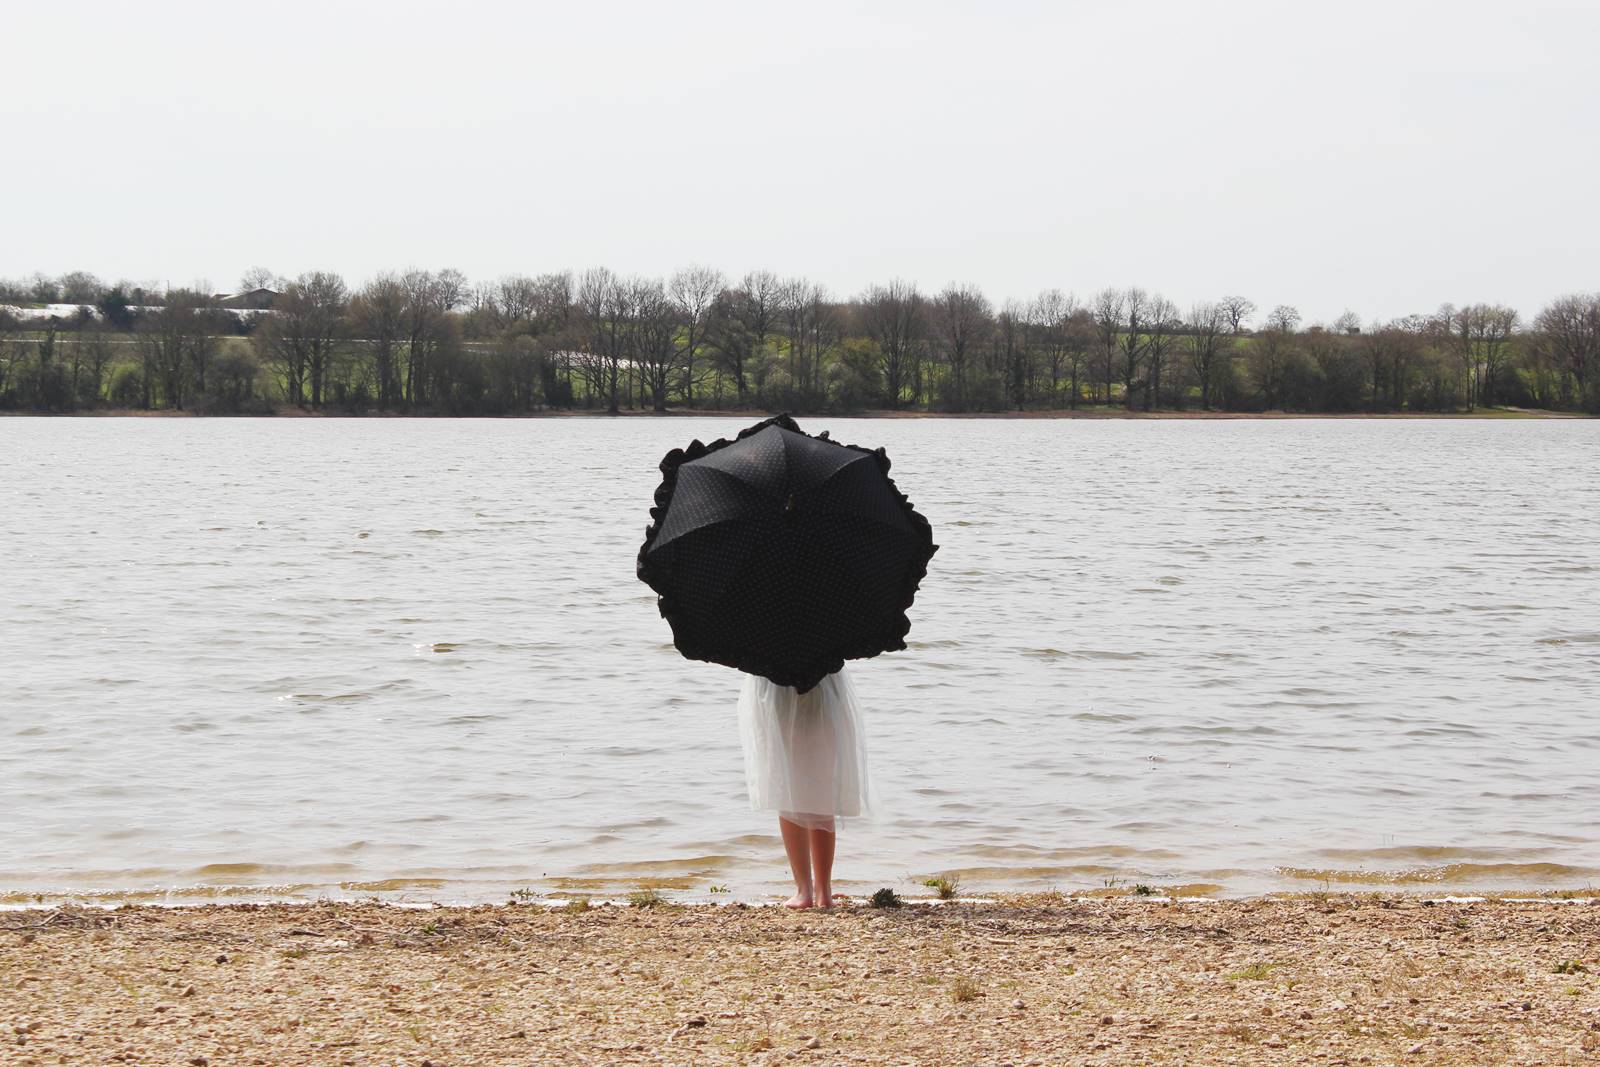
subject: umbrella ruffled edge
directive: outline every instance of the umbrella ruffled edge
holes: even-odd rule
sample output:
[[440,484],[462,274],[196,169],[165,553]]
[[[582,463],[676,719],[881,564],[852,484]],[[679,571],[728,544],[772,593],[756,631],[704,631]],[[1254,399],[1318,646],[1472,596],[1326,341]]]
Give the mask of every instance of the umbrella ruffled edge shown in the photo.
[[[767,678],[781,685],[792,685],[800,692],[808,691],[828,675],[841,670],[846,660],[873,658],[885,652],[904,650],[911,625],[909,613],[931,560],[939,547],[933,540],[931,522],[919,512],[889,474],[891,462],[883,446],[875,449],[834,441],[827,432],[808,434],[785,412],[740,430],[736,435],[706,444],[695,438],[687,448],[672,448],[658,464],[663,478],[656,490],[645,537],[636,556],[636,576],[658,594],[658,610],[673,628],[675,648],[687,659],[718,663]],[[810,670],[799,674],[745,657],[735,663],[683,642],[674,621],[677,614],[670,599],[656,584],[660,569],[647,557],[673,500],[679,467],[733,444],[774,425],[801,435],[829,441],[842,447],[873,456],[912,527],[913,534],[924,548],[916,565],[908,571],[897,612],[878,635],[814,665],[815,677]]]

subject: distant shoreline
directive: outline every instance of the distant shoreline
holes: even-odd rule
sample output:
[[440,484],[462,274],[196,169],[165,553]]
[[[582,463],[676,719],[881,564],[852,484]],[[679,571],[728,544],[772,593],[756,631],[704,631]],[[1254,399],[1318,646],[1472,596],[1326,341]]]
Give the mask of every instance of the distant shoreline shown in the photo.
[[[849,412],[791,411],[796,418],[843,418],[985,420],[1189,420],[1218,421],[1251,420],[1589,420],[1600,417],[1583,413],[1524,408],[1498,408],[1468,412],[1254,412],[1175,410],[1133,411],[1107,408],[955,413],[878,409]],[[267,413],[203,414],[171,409],[93,409],[68,412],[0,411],[0,417],[37,418],[349,419],[354,421],[411,418],[434,420],[500,420],[598,418],[701,418],[762,419],[773,413],[763,409],[673,409],[663,413],[640,409],[622,410],[614,415],[594,409],[552,409],[521,414],[460,416],[428,413],[376,412],[357,414],[282,406]]]

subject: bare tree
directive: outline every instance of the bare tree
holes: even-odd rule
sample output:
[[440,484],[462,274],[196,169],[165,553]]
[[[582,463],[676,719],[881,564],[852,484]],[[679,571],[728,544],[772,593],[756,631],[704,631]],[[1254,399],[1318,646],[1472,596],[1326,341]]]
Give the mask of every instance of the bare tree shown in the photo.
[[307,351],[307,366],[310,382],[310,398],[313,409],[320,410],[324,404],[325,385],[339,348],[345,337],[348,290],[342,278],[335,273],[318,271],[303,274],[287,287],[280,302],[286,309],[279,314],[303,314]]
[[1300,322],[1299,311],[1286,305],[1279,305],[1269,315],[1264,328],[1257,333],[1254,344],[1249,348],[1248,360],[1253,375],[1262,392],[1264,407],[1269,410],[1281,408],[1284,403],[1288,372],[1293,353],[1293,339]]
[[[708,342],[714,352],[718,372],[733,379],[738,397],[742,403],[753,383],[759,385],[760,362],[780,316],[779,308],[782,285],[776,275],[767,271],[754,271],[746,274],[737,286],[723,291],[719,296],[709,322]],[[751,383],[752,369],[757,373],[757,382]]]
[[1187,325],[1188,329],[1185,344],[1190,366],[1200,387],[1202,409],[1211,410],[1213,397],[1213,384],[1221,364],[1231,352],[1231,347],[1224,333],[1231,328],[1231,319],[1226,309],[1220,303],[1200,303],[1191,309]]
[[[1056,407],[1059,403],[1061,381],[1068,367],[1070,344],[1068,324],[1077,309],[1075,299],[1057,289],[1044,290],[1032,301],[1027,310],[1030,347],[1042,356],[1049,372],[1049,407]],[[1075,370],[1072,376],[1072,393],[1070,406],[1076,407],[1077,375]]]
[[1031,383],[1032,367],[1027,308],[1015,300],[1008,300],[996,317],[994,330],[996,357],[994,369],[1002,375],[1009,403],[1019,411],[1024,410]]
[[65,303],[83,305],[92,305],[96,303],[104,290],[104,286],[96,276],[86,271],[72,271],[62,276],[59,282],[61,300]]
[[216,349],[216,339],[211,330],[211,323],[200,313],[206,305],[204,294],[183,290],[167,292],[162,306],[142,318],[140,345],[144,371],[144,406],[153,406],[158,392],[161,402],[181,410],[195,391],[204,392],[206,369]]
[[1129,411],[1135,407],[1135,389],[1148,386],[1142,375],[1150,343],[1148,331],[1152,299],[1139,287],[1129,287],[1123,295],[1124,319],[1119,344],[1119,373],[1124,389],[1124,402]]
[[374,277],[355,295],[350,312],[355,331],[371,357],[378,408],[385,411],[402,403],[399,372],[399,349],[407,334],[407,313],[408,291],[404,280],[390,271]]
[[82,335],[81,344],[84,350],[86,378],[83,391],[93,403],[100,403],[106,384],[105,373],[113,358],[113,347],[107,335],[105,324],[98,324]]
[[1242,296],[1235,295],[1224,297],[1219,304],[1227,318],[1230,333],[1235,336],[1242,334],[1246,323],[1257,309],[1255,303]]
[[1574,387],[1568,401],[1581,405],[1589,403],[1600,409],[1600,389],[1595,390],[1596,396],[1590,399],[1590,389],[1600,371],[1600,293],[1568,295],[1554,300],[1539,313],[1535,320],[1535,344],[1564,376],[1569,377]]
[[677,338],[681,307],[667,292],[658,279],[635,279],[628,283],[632,320],[628,334],[630,358],[649,393],[653,410],[659,413],[667,410],[668,392],[683,366],[683,353]]
[[309,402],[314,409],[323,405],[323,387],[337,348],[345,336],[347,295],[344,283],[337,275],[325,272],[309,272],[286,284],[273,316],[268,318],[256,335],[265,362],[276,369],[284,381],[285,398],[290,405],[302,406]]
[[678,361],[683,375],[683,393],[686,406],[693,407],[696,378],[696,357],[704,344],[717,297],[725,287],[726,281],[721,272],[698,264],[676,272],[667,285],[667,295],[675,306],[682,330]]
[[631,288],[607,268],[596,268],[585,272],[578,284],[577,300],[586,324],[585,348],[580,354],[580,367],[591,397],[602,399],[609,414],[619,414],[621,368],[628,355],[631,302]]
[[253,266],[245,271],[239,280],[240,292],[247,292],[263,288],[272,288],[280,284],[276,275],[268,268],[261,266]]
[[970,362],[976,349],[984,339],[992,319],[990,303],[977,286],[970,284],[960,285],[952,283],[933,299],[933,318],[942,353],[949,369],[953,403],[958,410],[965,410],[968,402],[968,377]]
[[1176,342],[1176,332],[1181,325],[1178,309],[1172,301],[1158,294],[1150,298],[1147,314],[1148,318],[1146,352],[1148,385],[1145,391],[1144,406],[1147,411],[1162,404],[1161,395],[1163,376],[1167,369],[1170,355]]
[[524,274],[511,274],[504,276],[488,288],[485,301],[490,312],[496,328],[502,331],[517,331],[536,317],[540,301],[540,280]]
[[873,286],[860,298],[863,327],[877,345],[879,370],[883,383],[885,405],[891,409],[900,407],[904,401],[917,351],[926,328],[925,302],[915,284],[896,279],[883,286]]
[[1116,357],[1123,319],[1124,297],[1121,290],[1106,288],[1093,296],[1091,312],[1096,330],[1098,362],[1096,368],[1096,378],[1104,390],[1102,402],[1109,405],[1111,401],[1111,388],[1115,378]]
[[1518,327],[1518,313],[1511,307],[1479,303],[1469,309],[1469,329],[1479,368],[1479,403],[1489,407],[1496,403],[1500,382],[1504,376],[1512,339]]
[[822,372],[828,353],[836,347],[840,339],[839,320],[836,309],[829,300],[826,289],[803,278],[793,278],[783,284],[779,291],[778,304],[788,344],[787,373],[789,384],[788,403],[809,405],[821,403],[825,399]]
[[405,402],[413,408],[428,405],[439,372],[440,360],[433,357],[454,340],[446,325],[446,316],[463,302],[469,291],[467,280],[459,270],[447,269],[436,273],[422,270],[409,270],[399,279],[406,292],[404,323],[407,350],[404,387]]

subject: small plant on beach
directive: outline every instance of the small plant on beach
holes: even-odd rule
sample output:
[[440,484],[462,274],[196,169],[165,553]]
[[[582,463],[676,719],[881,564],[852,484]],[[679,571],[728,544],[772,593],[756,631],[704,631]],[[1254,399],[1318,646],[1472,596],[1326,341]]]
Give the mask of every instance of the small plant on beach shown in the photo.
[[293,960],[305,958],[308,953],[307,949],[298,947],[284,950],[281,954],[284,958]]
[[730,888],[725,885],[713,885],[709,887],[708,892],[714,894],[726,894],[731,892]]
[[1245,1044],[1253,1044],[1258,1040],[1258,1036],[1252,1028],[1246,1024],[1234,1022],[1229,1024],[1222,1029],[1223,1034]]
[[1558,962],[1554,969],[1554,974],[1565,975],[1573,975],[1587,973],[1587,969],[1581,961],[1575,960],[1564,961]]
[[539,895],[537,892],[531,888],[524,887],[510,891],[510,896],[512,900],[524,903],[530,902]]
[[569,914],[580,914],[589,910],[591,906],[588,898],[584,897],[578,897],[567,901],[562,910]]
[[949,900],[955,898],[959,891],[961,883],[959,876],[952,874],[944,874],[924,880],[923,885],[935,890],[939,898],[943,900]]
[[1273,964],[1256,963],[1225,975],[1226,979],[1231,981],[1248,980],[1265,980],[1277,966]]
[[1155,895],[1155,890],[1147,884],[1139,883],[1134,886],[1133,893],[1139,896],[1150,896]]
[[440,928],[436,922],[430,922],[423,925],[420,929],[421,933],[427,935],[434,935],[438,933]]
[[982,995],[977,983],[969,977],[963,976],[956,978],[951,985],[951,998],[954,1003],[964,1003],[969,1002]]
[[871,907],[881,909],[901,907],[903,902],[899,895],[891,888],[885,887],[875,891],[870,900]]
[[659,906],[665,902],[661,894],[653,888],[636,890],[628,896],[629,905],[636,908],[647,908]]

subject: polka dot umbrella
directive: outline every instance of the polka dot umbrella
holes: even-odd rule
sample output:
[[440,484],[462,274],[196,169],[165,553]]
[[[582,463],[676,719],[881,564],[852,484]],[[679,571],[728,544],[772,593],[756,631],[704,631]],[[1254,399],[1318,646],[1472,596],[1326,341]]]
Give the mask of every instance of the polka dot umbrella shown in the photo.
[[888,477],[890,462],[883,449],[869,450],[806,434],[785,414],[744,429],[734,438],[672,450],[659,464],[663,475],[637,564],[637,576],[657,592],[660,611],[670,624],[676,647],[685,657],[728,665],[804,692],[851,660],[903,649],[910,624],[907,614],[934,551],[931,526]]

